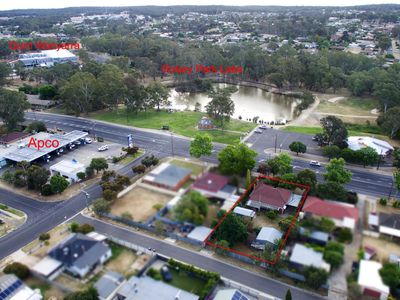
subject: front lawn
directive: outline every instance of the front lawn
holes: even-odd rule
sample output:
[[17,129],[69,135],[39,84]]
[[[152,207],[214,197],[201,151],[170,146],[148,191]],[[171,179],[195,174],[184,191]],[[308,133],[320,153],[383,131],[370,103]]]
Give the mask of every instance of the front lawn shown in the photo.
[[[90,114],[90,117],[95,119],[124,125],[128,125],[141,128],[157,129],[161,129],[163,125],[168,125],[171,132],[189,137],[193,137],[200,132],[197,128],[197,124],[201,118],[206,114],[199,112],[194,112],[190,111],[169,113],[165,111],[160,111],[158,112],[153,110],[145,112],[133,113],[126,114],[126,110],[122,108],[115,111],[103,111]],[[227,144],[231,144],[240,140],[240,138],[245,132],[250,131],[256,126],[256,124],[248,122],[236,120],[232,120],[226,124],[224,130],[219,129],[206,131],[212,138],[214,142],[218,142]]]
[[182,270],[178,271],[172,267],[169,267],[173,280],[167,283],[169,284],[183,290],[199,295],[202,290],[204,290],[206,283],[205,281],[199,278],[190,275]]

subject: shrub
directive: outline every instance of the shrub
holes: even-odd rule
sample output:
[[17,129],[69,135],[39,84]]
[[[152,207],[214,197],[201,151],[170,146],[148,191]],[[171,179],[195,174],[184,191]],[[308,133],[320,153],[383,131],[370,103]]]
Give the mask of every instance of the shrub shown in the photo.
[[87,234],[93,231],[94,231],[94,227],[91,225],[86,223],[84,224],[83,224],[77,227],[76,230],[77,233]]
[[67,179],[60,175],[53,175],[50,179],[50,185],[53,193],[62,193],[69,185],[69,183]]
[[85,172],[87,177],[92,177],[94,174],[94,169],[92,167],[88,166],[87,168],[86,166]]
[[39,240],[41,241],[45,241],[50,239],[50,234],[48,233],[42,233],[41,235],[40,233]]
[[30,271],[28,267],[25,265],[18,262],[14,262],[14,263],[9,264],[4,268],[3,272],[6,274],[12,274],[16,275],[19,279],[24,280],[30,275]]
[[123,212],[121,215],[121,218],[128,220],[133,220],[133,217],[131,213],[127,212]]
[[126,152],[129,155],[135,155],[139,150],[139,148],[135,146],[134,146],[130,148],[123,148],[122,150]]
[[141,174],[145,172],[146,168],[146,166],[142,164],[137,166],[132,167],[132,171],[135,173]]
[[120,175],[118,175],[116,179],[113,181],[117,184],[121,186],[128,186],[130,183],[130,178],[126,176]]
[[157,203],[153,205],[153,207],[155,210],[160,211],[164,206],[164,205],[160,203]]
[[83,172],[79,172],[75,175],[77,175],[78,179],[83,180],[86,178],[86,174]]
[[10,184],[14,182],[14,174],[9,170],[7,170],[3,173],[2,178],[5,182],[10,183]]
[[114,171],[109,170],[105,170],[102,175],[101,180],[101,181],[106,182],[110,181],[111,178],[116,176],[116,172]]
[[117,192],[109,189],[107,189],[103,191],[103,198],[107,201],[112,201],[116,199],[117,197]]
[[41,195],[46,196],[54,195],[53,194],[53,192],[50,184],[46,184],[42,186],[41,191]]
[[277,212],[279,211],[274,210],[270,210],[266,212],[267,219],[268,218],[272,220],[275,220],[277,217],[279,213]]
[[351,243],[353,238],[353,236],[351,230],[348,228],[340,228],[340,229],[337,236],[337,240],[342,243]]
[[386,206],[387,204],[387,199],[385,198],[380,198],[379,200],[379,204],[383,206]]
[[110,211],[110,203],[107,201],[103,199],[98,199],[93,202],[93,209],[96,214],[107,213]]
[[153,268],[151,268],[147,271],[147,275],[152,278],[156,280],[161,280],[162,278],[160,271]]
[[149,156],[147,156],[143,159],[142,159],[141,163],[147,167],[149,167],[153,165],[155,166],[156,165],[159,163],[159,159],[153,155]]
[[74,222],[72,223],[71,223],[70,227],[70,231],[74,233],[76,233],[79,227],[79,224],[75,222]]
[[328,278],[328,274],[325,270],[321,269],[318,269],[314,267],[309,267],[305,269],[304,274],[304,275],[306,279],[306,285],[312,288],[317,289],[324,284],[325,284]]
[[392,206],[395,208],[400,208],[400,200],[397,200],[393,202]]

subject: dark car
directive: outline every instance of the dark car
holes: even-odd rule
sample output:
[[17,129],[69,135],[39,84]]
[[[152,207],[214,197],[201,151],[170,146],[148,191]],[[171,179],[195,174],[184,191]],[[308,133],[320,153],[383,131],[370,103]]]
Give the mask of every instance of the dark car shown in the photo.
[[171,274],[169,269],[168,266],[164,265],[161,269],[161,274],[165,282],[166,281],[172,281],[172,274]]
[[169,126],[167,125],[163,125],[162,128],[162,130],[169,130]]

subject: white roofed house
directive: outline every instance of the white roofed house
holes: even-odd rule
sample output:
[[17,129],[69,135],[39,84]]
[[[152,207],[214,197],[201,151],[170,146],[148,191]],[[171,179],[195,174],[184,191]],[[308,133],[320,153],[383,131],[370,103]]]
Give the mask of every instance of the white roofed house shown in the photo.
[[369,147],[373,149],[380,155],[384,157],[392,152],[394,149],[388,142],[371,137],[352,136],[347,138],[348,148],[355,151],[367,147]]
[[81,172],[85,173],[85,165],[73,159],[74,160],[63,160],[51,166],[50,167],[50,171],[52,175],[60,175],[62,176],[71,182],[75,182],[79,181],[77,174]]
[[256,238],[252,243],[251,246],[255,248],[260,250],[264,250],[266,245],[278,245],[279,240],[281,239],[283,234],[278,230],[272,227],[262,227]]
[[360,265],[358,279],[358,283],[361,288],[363,294],[372,297],[382,299],[387,299],[390,291],[388,286],[384,284],[380,275],[378,271],[382,268],[382,264],[378,262],[367,260],[361,260]]
[[323,257],[323,253],[316,251],[301,244],[296,243],[294,247],[290,256],[289,260],[292,266],[299,269],[312,266],[316,268],[325,269],[328,273],[330,270],[330,264],[324,261]]

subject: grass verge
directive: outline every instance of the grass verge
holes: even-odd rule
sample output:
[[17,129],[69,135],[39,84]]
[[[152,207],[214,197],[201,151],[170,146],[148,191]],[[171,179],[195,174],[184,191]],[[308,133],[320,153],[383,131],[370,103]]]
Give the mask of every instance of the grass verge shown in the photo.
[[4,210],[5,211],[20,217],[24,217],[25,215],[24,213],[18,210],[11,208],[6,205],[2,204],[0,204],[0,209]]
[[[90,117],[99,120],[125,125],[133,126],[141,128],[160,129],[165,125],[169,126],[171,132],[189,137],[193,137],[199,132],[196,126],[199,121],[205,114],[200,112],[194,112],[190,111],[169,113],[165,111],[159,111],[159,112],[152,110],[147,112],[131,113],[126,114],[126,109],[122,108],[115,111],[103,111],[90,114]],[[239,141],[241,136],[245,134],[245,132],[250,131],[256,126],[256,124],[248,122],[236,120],[232,120],[226,124],[224,130],[219,129],[213,130],[208,130],[207,133],[211,136],[213,141],[228,144],[232,144]]]
[[126,165],[133,161],[139,157],[145,152],[140,150],[134,155],[129,155],[117,163],[121,164]]

